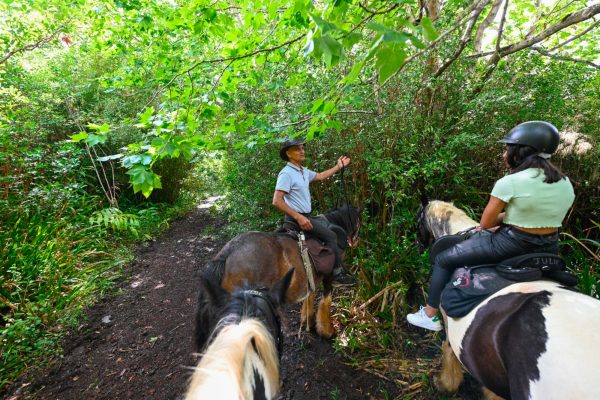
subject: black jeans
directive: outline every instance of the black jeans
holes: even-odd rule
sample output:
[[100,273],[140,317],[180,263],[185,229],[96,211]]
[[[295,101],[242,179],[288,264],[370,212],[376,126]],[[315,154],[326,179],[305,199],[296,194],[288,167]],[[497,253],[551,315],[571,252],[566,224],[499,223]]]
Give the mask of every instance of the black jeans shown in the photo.
[[558,254],[558,233],[547,235],[536,235],[521,231],[508,225],[503,225],[494,232],[482,231],[475,234],[468,239],[444,251],[436,256],[432,268],[432,275],[427,304],[435,308],[439,308],[441,293],[451,277],[453,272],[456,268],[491,263],[496,263],[509,258],[530,253],[543,252]]
[[[306,236],[316,238],[320,240],[334,252],[335,258],[334,270],[343,266],[343,261],[340,248],[338,247],[337,236],[333,231],[329,229],[321,219],[310,216],[310,214],[301,214],[310,219],[313,229],[305,232]],[[286,215],[284,219],[284,228],[292,230],[301,231],[301,229],[295,220]]]

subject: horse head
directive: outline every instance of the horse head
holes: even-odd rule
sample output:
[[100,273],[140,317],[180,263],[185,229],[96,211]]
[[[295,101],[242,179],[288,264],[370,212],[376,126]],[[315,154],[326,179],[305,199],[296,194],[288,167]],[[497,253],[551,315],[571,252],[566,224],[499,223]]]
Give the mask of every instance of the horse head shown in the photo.
[[324,215],[328,221],[341,227],[346,232],[347,242],[350,247],[354,247],[358,244],[360,232],[361,218],[360,218],[363,207],[357,207],[347,204],[345,204],[340,207],[336,208]]
[[431,243],[433,238],[427,221],[426,215],[427,203],[423,204],[423,202],[419,207],[417,213],[416,230],[417,246],[418,250],[422,253],[429,247]]
[[243,319],[252,318],[256,319],[263,323],[275,341],[280,354],[282,349],[283,338],[278,308],[285,300],[286,293],[293,275],[293,268],[288,271],[286,275],[270,289],[263,287],[247,287],[236,289],[232,294],[206,277],[202,275],[198,309],[196,319],[195,345],[198,352],[209,344],[212,338],[225,326],[238,323]]

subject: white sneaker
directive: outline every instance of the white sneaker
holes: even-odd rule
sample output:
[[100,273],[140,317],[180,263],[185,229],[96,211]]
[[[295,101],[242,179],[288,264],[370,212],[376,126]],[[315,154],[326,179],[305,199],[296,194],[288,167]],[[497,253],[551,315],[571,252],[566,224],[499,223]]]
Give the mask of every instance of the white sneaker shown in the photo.
[[434,331],[439,331],[443,329],[441,324],[439,315],[437,314],[433,317],[428,317],[425,312],[425,307],[421,306],[418,312],[407,315],[407,321],[411,324],[423,328]]

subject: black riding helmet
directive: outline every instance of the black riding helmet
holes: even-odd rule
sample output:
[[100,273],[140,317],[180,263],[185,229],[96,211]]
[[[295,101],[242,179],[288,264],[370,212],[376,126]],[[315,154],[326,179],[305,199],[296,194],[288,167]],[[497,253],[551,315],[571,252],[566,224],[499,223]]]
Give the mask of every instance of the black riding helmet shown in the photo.
[[555,152],[559,144],[560,137],[558,129],[553,125],[544,121],[529,121],[520,124],[515,127],[501,140],[498,142],[510,144],[526,145],[532,147],[541,153],[551,154]]
[[289,161],[289,159],[286,153],[287,150],[291,147],[299,145],[303,145],[306,143],[304,139],[298,138],[287,138],[282,144],[280,150],[280,156],[283,160],[288,161]]

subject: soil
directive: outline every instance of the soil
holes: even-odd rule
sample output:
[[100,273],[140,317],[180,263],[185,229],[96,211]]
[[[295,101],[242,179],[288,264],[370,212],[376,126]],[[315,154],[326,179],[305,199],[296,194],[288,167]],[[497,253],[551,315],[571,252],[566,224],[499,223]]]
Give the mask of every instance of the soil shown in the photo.
[[[128,267],[117,294],[105,299],[88,310],[83,324],[68,334],[63,343],[63,357],[35,376],[25,376],[5,393],[5,399],[15,400],[38,399],[48,400],[111,399],[181,399],[191,372],[190,367],[197,363],[199,357],[192,352],[193,318],[199,286],[198,276],[208,262],[226,242],[216,234],[226,222],[214,216],[205,208],[198,208],[180,220],[173,222],[170,229],[156,240],[145,243],[137,249],[135,259]],[[299,305],[287,305],[284,310],[284,350],[281,362],[282,390],[279,400],[358,399],[386,399],[403,398],[418,399],[439,398],[431,388],[428,378],[402,384],[382,371],[367,372],[340,353],[335,351],[331,341],[320,338],[313,333],[299,333]],[[440,338],[435,337],[436,344],[428,354],[414,354],[413,359],[404,361],[431,364],[432,372],[435,366]],[[468,380],[461,389],[460,398],[478,399],[478,391]],[[423,332],[414,332],[413,339],[418,341]]]

